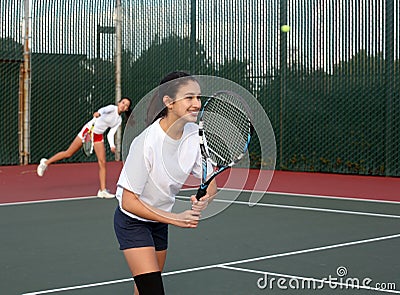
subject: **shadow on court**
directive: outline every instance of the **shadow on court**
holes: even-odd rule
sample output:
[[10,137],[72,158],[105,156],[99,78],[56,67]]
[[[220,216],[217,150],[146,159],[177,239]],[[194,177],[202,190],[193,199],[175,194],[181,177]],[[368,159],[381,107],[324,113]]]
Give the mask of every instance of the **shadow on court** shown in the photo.
[[[248,194],[242,193],[234,204],[215,216],[202,221],[198,229],[193,230],[170,227],[169,252],[164,273],[166,294],[376,294],[387,293],[400,294],[400,214],[400,204],[326,198],[291,196],[268,194],[255,206],[250,207],[247,202]],[[0,288],[2,294],[133,294],[130,274],[113,233],[113,214],[117,204],[116,200],[102,200],[91,198],[0,206],[1,265]],[[220,195],[232,193],[227,191]]]

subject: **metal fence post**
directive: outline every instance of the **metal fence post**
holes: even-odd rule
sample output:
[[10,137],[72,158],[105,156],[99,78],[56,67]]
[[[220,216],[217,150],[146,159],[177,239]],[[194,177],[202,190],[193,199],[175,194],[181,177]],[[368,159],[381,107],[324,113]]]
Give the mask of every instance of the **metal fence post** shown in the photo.
[[283,25],[287,25],[287,0],[280,0],[280,23],[278,27],[280,34],[280,73],[279,77],[280,85],[280,100],[279,131],[279,166],[282,167],[283,163],[283,114],[284,102],[286,95],[286,83],[285,78],[286,80],[287,66],[287,32],[282,32],[281,27]]
[[[122,31],[121,24],[122,26],[121,13],[121,0],[116,0],[115,17],[115,35],[116,39],[115,62],[115,78],[116,83],[115,88],[116,92],[115,103],[117,104],[121,99],[121,63],[122,41]],[[115,160],[118,161],[121,159],[121,147],[122,129],[120,125],[116,134],[116,145]]]
[[191,0],[191,15],[190,19],[191,25],[190,23],[191,28],[190,37],[190,70],[192,74],[196,74],[196,67],[195,63],[196,59],[196,7],[196,0]]
[[386,10],[385,14],[386,18],[385,31],[385,80],[386,114],[386,125],[385,164],[385,176],[391,176],[394,171],[394,158],[398,157],[397,153],[395,153],[394,143],[393,140],[394,136],[393,131],[393,124],[394,112],[396,107],[393,102],[394,90],[393,84],[394,70],[394,11],[395,9],[393,0],[386,0]]
[[20,164],[25,165],[29,164],[30,158],[30,109],[31,101],[30,103],[31,93],[31,69],[30,34],[30,21],[31,17],[30,12],[30,0],[24,0],[24,35],[23,70],[23,89],[19,107],[20,111],[20,122],[19,126],[20,140],[19,144],[20,148]]

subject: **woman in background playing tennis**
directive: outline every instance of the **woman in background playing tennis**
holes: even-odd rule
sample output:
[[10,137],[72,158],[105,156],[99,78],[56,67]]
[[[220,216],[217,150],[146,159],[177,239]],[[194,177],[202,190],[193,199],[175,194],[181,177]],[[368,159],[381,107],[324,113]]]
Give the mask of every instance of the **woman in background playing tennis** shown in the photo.
[[131,99],[124,96],[117,105],[109,105],[99,109],[98,111],[93,114],[93,119],[85,124],[82,129],[73,141],[67,150],[58,153],[48,159],[42,158],[37,168],[37,175],[42,176],[50,164],[70,157],[76,153],[82,146],[82,141],[85,135],[89,130],[95,121],[93,133],[94,150],[98,161],[99,169],[100,188],[97,194],[98,198],[112,198],[115,196],[106,189],[106,153],[103,136],[104,132],[109,128],[111,128],[107,135],[107,139],[109,143],[112,152],[115,153],[116,148],[114,141],[114,136],[122,121],[121,114],[126,112],[130,114]]
[[[186,228],[196,228],[199,222],[201,212],[216,193],[216,185],[214,181],[208,188],[208,193],[200,201],[196,200],[195,196],[191,196],[192,208],[180,213],[171,213],[175,197],[191,172],[196,177],[201,178],[202,167],[197,124],[195,124],[201,105],[199,84],[195,78],[183,72],[172,72],[162,80],[149,108],[160,102],[164,108],[155,118],[153,123],[132,141],[128,155],[120,175],[116,194],[119,204],[115,212],[114,225],[116,235],[135,282],[135,295],[158,295],[165,294],[161,274],[166,259],[168,242],[168,224]],[[208,174],[212,173],[211,165]]]

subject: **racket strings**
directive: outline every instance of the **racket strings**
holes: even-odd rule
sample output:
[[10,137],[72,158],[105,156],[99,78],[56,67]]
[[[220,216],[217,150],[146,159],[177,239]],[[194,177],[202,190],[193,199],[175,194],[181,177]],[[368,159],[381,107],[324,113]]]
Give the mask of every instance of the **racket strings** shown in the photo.
[[245,112],[238,106],[238,102],[227,101],[225,97],[224,99],[214,99],[208,102],[204,110],[203,118],[204,124],[204,131],[208,149],[211,159],[219,165],[227,166],[239,160],[244,154],[248,144],[250,125],[249,119]]
[[92,131],[90,130],[88,130],[85,134],[83,138],[82,145],[83,151],[86,156],[89,156],[93,151],[93,137],[94,135]]

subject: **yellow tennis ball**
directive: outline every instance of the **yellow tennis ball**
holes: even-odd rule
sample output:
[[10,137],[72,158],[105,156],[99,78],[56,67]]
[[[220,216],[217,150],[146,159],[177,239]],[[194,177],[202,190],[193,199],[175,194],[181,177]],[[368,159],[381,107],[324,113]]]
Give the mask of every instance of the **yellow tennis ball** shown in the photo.
[[289,32],[290,30],[290,26],[288,25],[282,25],[281,27],[281,31],[285,33]]

